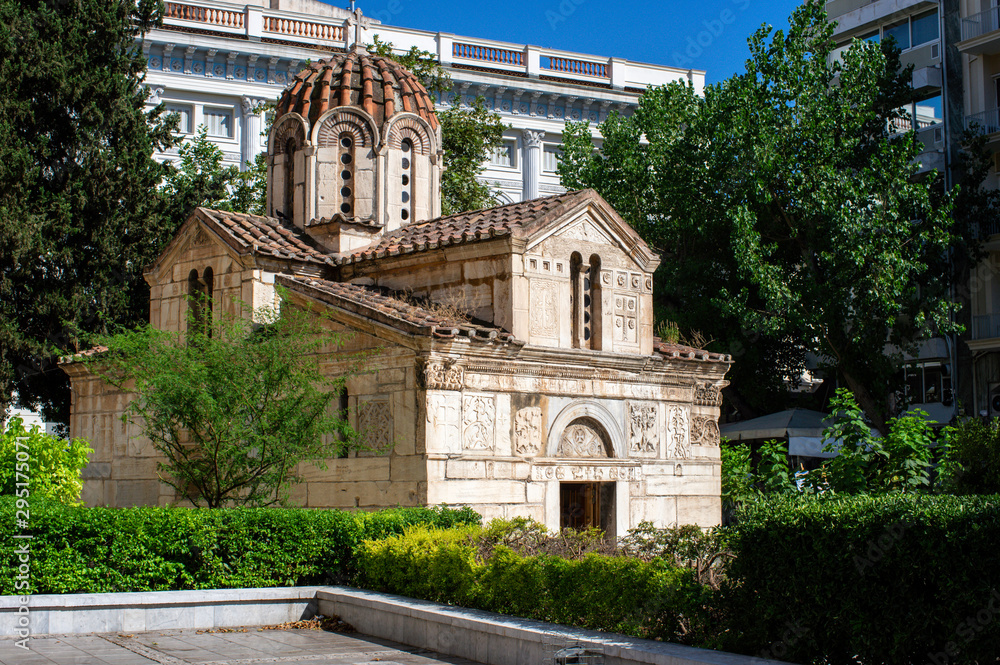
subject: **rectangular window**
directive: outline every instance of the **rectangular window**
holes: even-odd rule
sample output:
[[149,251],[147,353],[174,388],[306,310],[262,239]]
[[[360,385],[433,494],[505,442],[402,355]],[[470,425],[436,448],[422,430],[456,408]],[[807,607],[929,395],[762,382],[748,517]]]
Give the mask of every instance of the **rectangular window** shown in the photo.
[[233,134],[233,111],[228,109],[205,108],[204,113],[204,122],[207,128],[207,132],[209,136],[228,138],[232,138]]
[[544,145],[543,160],[543,172],[550,173],[555,173],[562,154],[560,147],[555,145]]
[[915,129],[923,129],[943,122],[943,101],[941,95],[939,94],[917,101],[914,106]]
[[192,133],[191,128],[191,117],[192,115],[190,106],[174,104],[165,104],[165,115],[176,114],[179,119],[177,131],[182,134],[188,134]]
[[873,32],[859,36],[859,39],[873,43],[880,43],[880,32],[877,30]]
[[509,168],[516,168],[517,164],[516,159],[516,142],[512,141],[505,141],[503,145],[495,149],[491,154],[489,162],[491,166],[495,166]]
[[938,40],[939,38],[939,25],[937,8],[927,12],[916,15],[912,18],[912,45],[915,46]]
[[909,18],[899,22],[885,26],[883,30],[883,38],[888,40],[890,37],[894,39],[898,48],[904,50],[910,47]]

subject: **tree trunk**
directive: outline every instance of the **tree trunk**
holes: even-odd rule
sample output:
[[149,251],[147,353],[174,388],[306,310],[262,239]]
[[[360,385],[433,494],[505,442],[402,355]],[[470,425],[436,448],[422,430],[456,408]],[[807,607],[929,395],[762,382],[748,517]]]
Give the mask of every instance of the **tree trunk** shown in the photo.
[[888,427],[877,402],[865,386],[857,380],[853,375],[843,370],[842,374],[849,388],[852,392],[859,405],[868,418],[870,423],[885,437],[888,433]]

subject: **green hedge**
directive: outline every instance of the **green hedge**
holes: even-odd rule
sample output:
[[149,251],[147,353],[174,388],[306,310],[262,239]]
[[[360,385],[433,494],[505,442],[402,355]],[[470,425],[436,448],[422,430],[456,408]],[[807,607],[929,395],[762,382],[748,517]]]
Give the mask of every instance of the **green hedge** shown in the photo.
[[[320,584],[349,581],[354,573],[354,552],[363,541],[400,533],[409,525],[424,524],[443,528],[480,522],[479,515],[469,509],[460,510],[404,508],[372,513],[297,509],[236,509],[138,508],[128,509],[78,508],[32,498],[28,533],[32,533],[30,572],[33,593],[83,593],[284,586]],[[0,594],[13,594],[19,563],[14,549],[22,543],[12,538],[16,533],[14,499],[0,499]]]
[[358,583],[366,588],[417,598],[592,629],[612,631],[640,637],[693,643],[706,623],[703,611],[708,591],[694,581],[693,573],[660,559],[644,561],[635,558],[591,553],[575,560],[549,555],[521,556],[502,544],[491,548],[489,556],[481,560],[477,543],[483,531],[475,527],[447,530],[418,526],[407,530],[407,534],[365,543],[358,551]]
[[724,645],[731,650],[805,663],[924,664],[995,663],[1000,652],[1000,497],[913,496],[897,494],[826,499],[776,498],[754,502],[742,509],[729,543],[737,556],[729,567],[729,588],[724,590],[728,629]]

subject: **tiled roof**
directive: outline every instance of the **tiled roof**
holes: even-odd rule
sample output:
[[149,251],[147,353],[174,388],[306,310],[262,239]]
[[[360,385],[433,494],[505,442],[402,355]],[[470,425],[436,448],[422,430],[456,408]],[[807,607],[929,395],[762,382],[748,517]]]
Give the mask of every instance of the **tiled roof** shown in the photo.
[[473,211],[411,224],[384,236],[377,244],[359,249],[335,260],[339,265],[432,249],[452,245],[513,235],[561,213],[564,209],[598,196],[593,190],[582,190],[481,210]]
[[716,353],[698,349],[688,346],[666,342],[657,337],[654,337],[654,352],[670,358],[687,359],[711,362],[732,362],[732,355]]
[[437,128],[438,122],[434,112],[434,103],[419,79],[394,60],[369,54],[363,48],[316,62],[297,74],[291,86],[283,92],[275,111],[275,121],[287,112],[296,112],[314,124],[323,113],[332,108],[343,106],[353,106],[361,108],[374,118],[379,127],[396,113],[411,112],[419,115],[430,123],[432,128]]
[[373,286],[364,286],[296,276],[279,275],[275,278],[277,283],[291,290],[307,294],[320,300],[357,313],[379,319],[416,334],[430,335],[437,338],[452,338],[467,337],[475,341],[509,343],[519,343],[509,332],[484,323],[477,323],[430,309],[414,302],[403,299],[400,294]]
[[291,224],[275,218],[201,208],[195,211],[202,219],[215,225],[219,231],[255,253],[273,257],[279,259],[325,264],[329,263],[329,255],[311,244],[308,237]]

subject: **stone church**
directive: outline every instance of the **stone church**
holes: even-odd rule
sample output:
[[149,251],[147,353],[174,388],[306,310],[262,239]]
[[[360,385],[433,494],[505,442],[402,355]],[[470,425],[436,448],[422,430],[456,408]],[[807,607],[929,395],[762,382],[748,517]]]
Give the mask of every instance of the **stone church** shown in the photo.
[[[352,333],[349,342],[319,359],[330,372],[342,371],[349,353],[374,352],[364,372],[350,379],[341,402],[366,441],[385,453],[356,453],[330,461],[326,471],[307,465],[291,499],[310,508],[362,508],[439,504],[471,506],[486,517],[528,515],[551,527],[596,525],[619,536],[639,522],[717,524],[720,519],[719,405],[731,357],[667,343],[654,337],[653,275],[660,259],[600,195],[589,189],[441,218],[442,136],[432,101],[417,78],[394,61],[358,49],[309,65],[283,93],[268,144],[268,217],[197,208],[145,276],[151,288],[151,323],[161,329],[184,331],[190,293],[211,293],[216,307],[273,306],[280,285],[293,306],[322,306],[337,329]],[[116,393],[79,363],[63,364],[73,383],[71,435],[90,439],[95,450],[85,471],[84,501],[90,505],[153,505],[176,502],[174,490],[157,480],[157,453],[120,414],[130,396]]]

